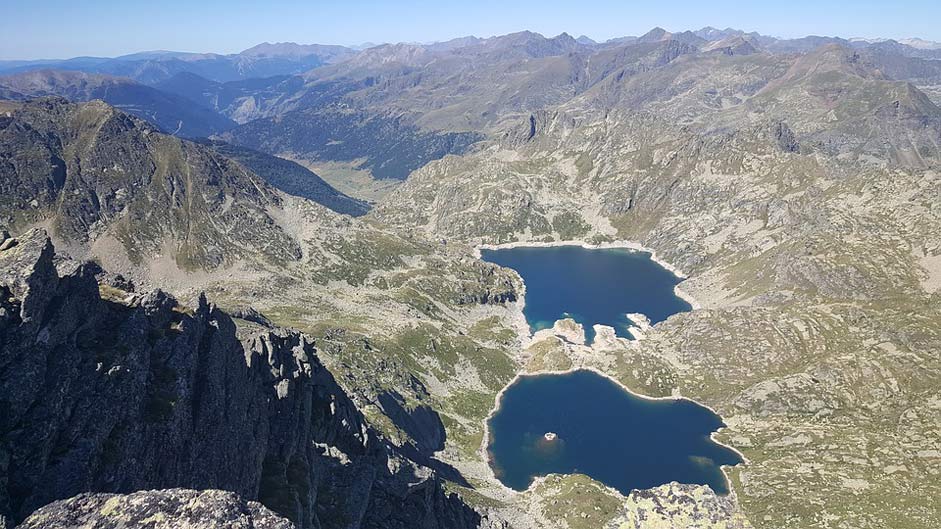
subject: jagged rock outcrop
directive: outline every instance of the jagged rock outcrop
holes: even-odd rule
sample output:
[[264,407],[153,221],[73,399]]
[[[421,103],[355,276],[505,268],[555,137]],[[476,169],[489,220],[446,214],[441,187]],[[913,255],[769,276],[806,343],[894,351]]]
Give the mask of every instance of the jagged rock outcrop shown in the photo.
[[234,493],[215,490],[198,491],[182,489],[141,491],[125,495],[85,493],[66,500],[58,501],[41,508],[24,521],[19,527],[23,529],[101,529],[123,527],[149,527],[153,529],[208,529],[220,527],[235,529],[293,529],[295,525],[258,503],[244,500]]
[[729,56],[748,55],[760,52],[755,45],[747,38],[739,35],[735,35],[709,44],[702,49],[706,52],[721,53]]
[[[96,280],[99,266],[56,260],[53,245],[43,230],[31,230],[0,253],[0,471],[0,527],[11,527],[45,504],[87,492],[126,492],[164,488],[222,489],[259,502],[303,527],[475,527],[482,518],[456,497],[444,493],[439,477],[400,454],[368,427],[358,409],[318,359],[315,347],[305,335],[234,319],[201,297],[195,310],[183,306],[165,292],[130,293]],[[94,501],[85,496],[51,509],[83,509]],[[42,527],[39,517],[29,526]]]
[[523,125],[504,132],[503,138],[505,143],[511,146],[519,146],[531,141],[538,135],[548,132],[558,133],[563,136],[578,126],[578,119],[559,111],[551,111],[541,110],[530,114]]

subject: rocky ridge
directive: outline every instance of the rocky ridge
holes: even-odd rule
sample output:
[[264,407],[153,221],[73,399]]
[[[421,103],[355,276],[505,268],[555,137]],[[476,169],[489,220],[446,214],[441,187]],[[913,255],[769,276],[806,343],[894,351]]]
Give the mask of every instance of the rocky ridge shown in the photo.
[[[368,426],[357,407],[321,363],[313,343],[305,335],[231,317],[202,298],[192,310],[161,291],[136,294],[99,281],[100,267],[58,258],[45,232],[35,230],[4,241],[0,257],[0,281],[3,304],[0,314],[0,386],[3,390],[0,455],[4,472],[0,501],[5,527],[11,527],[45,504],[85,492],[122,492],[169,488],[223,489],[261,503],[302,527],[405,527],[419,521],[424,527],[477,527],[482,517],[457,498],[444,492],[436,474],[413,463]],[[182,516],[177,510],[182,498],[200,494],[186,508],[199,510],[199,501],[218,502],[230,509],[235,496],[219,497],[219,493],[166,492],[122,497],[84,496],[51,506],[30,519],[26,526],[40,527],[61,515],[73,520],[98,507],[133,518],[141,513]],[[251,506],[249,517],[259,516],[278,527],[287,525]]]

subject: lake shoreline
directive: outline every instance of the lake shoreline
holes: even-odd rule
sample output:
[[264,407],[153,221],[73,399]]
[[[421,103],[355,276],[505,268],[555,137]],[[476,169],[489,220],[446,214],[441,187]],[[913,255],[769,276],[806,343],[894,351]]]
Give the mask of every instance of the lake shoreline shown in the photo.
[[[534,491],[548,476],[536,476],[525,490],[519,491],[507,486],[497,477],[489,450],[491,440],[490,421],[500,411],[504,395],[508,389],[522,377],[530,376],[570,374],[579,370],[590,371],[612,382],[622,390],[640,399],[654,401],[674,401],[685,400],[707,409],[722,420],[722,416],[712,407],[674,391],[674,395],[662,397],[655,397],[636,392],[612,376],[593,366],[576,366],[563,370],[543,370],[527,373],[524,366],[496,395],[494,405],[484,420],[484,428],[479,454],[486,465],[495,484],[506,494],[513,496]],[[701,306],[695,298],[681,289],[680,284],[689,277],[676,267],[658,257],[656,251],[631,241],[618,241],[596,244],[573,240],[569,241],[537,242],[526,242],[520,241],[498,244],[480,244],[473,247],[473,253],[476,258],[482,260],[482,250],[498,250],[515,248],[576,246],[586,249],[624,249],[649,254],[651,260],[677,277],[681,282],[674,286],[674,295],[690,304],[692,310],[699,310]],[[514,305],[513,323],[519,333],[521,352],[529,346],[535,334],[532,330],[524,314],[525,304],[526,284],[519,272],[509,268],[519,279],[522,289]],[[740,457],[743,465],[749,464],[748,458],[739,450],[720,441],[715,437],[727,428],[723,420],[723,426],[709,434],[709,438],[713,442],[732,451]],[[719,465],[729,491],[728,496],[737,497],[728,473],[732,466],[728,465]],[[597,482],[622,498],[628,497],[615,488],[603,483]],[[711,489],[708,485],[700,485]]]
[[[622,390],[629,394],[642,400],[653,401],[686,401],[702,407],[708,410],[721,420],[722,416],[712,407],[688,397],[676,394],[671,396],[657,397],[647,395],[634,391],[612,376],[593,366],[579,366],[561,370],[542,370],[534,372],[520,372],[497,393],[494,406],[485,419],[481,454],[491,472],[492,477],[508,494],[522,494],[533,491],[536,486],[548,476],[537,476],[534,480],[525,490],[519,491],[503,484],[496,475],[488,448],[491,442],[490,421],[501,409],[503,397],[507,390],[519,380],[524,377],[535,377],[547,375],[563,375],[570,374],[580,371],[588,371],[598,375],[612,382]],[[710,433],[709,437],[711,441],[722,447],[730,450],[742,459],[742,465],[749,465],[749,460],[741,451],[718,440],[714,437],[727,427],[723,421],[723,426]],[[728,472],[730,468],[738,465],[720,465],[730,496],[735,494]],[[617,492],[622,497],[627,497],[615,488],[603,483],[606,487]],[[712,490],[708,485],[692,484],[708,487]],[[714,490],[717,496],[722,496]],[[637,490],[649,490],[647,489],[633,489]]]
[[690,294],[682,290],[680,286],[689,276],[670,263],[658,257],[656,250],[647,247],[632,241],[617,241],[595,244],[574,240],[567,241],[537,242],[523,242],[519,241],[499,244],[481,244],[474,246],[473,251],[475,257],[482,260],[482,250],[500,250],[518,248],[530,248],[534,247],[543,248],[574,246],[590,250],[605,249],[624,249],[649,254],[652,261],[668,271],[681,280],[674,288],[674,295],[690,304],[692,310],[702,309],[702,305]]

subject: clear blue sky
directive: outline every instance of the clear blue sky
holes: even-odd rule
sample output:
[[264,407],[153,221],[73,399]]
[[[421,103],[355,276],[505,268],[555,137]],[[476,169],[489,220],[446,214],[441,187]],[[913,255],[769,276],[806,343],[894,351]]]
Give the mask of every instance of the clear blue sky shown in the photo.
[[584,34],[599,40],[619,36],[640,34],[657,25],[673,31],[707,26],[732,27],[776,36],[791,37],[813,34],[849,37],[920,37],[941,42],[941,0],[843,0],[787,0],[771,2],[660,0],[541,0],[413,0],[387,1],[365,0],[330,1],[164,0],[3,0],[0,10],[0,59],[61,58],[84,55],[109,56],[154,49],[227,53],[236,52],[263,41],[291,41],[303,43],[357,44],[364,42],[435,41],[466,35],[488,36],[528,29],[552,36],[565,31],[575,36]]

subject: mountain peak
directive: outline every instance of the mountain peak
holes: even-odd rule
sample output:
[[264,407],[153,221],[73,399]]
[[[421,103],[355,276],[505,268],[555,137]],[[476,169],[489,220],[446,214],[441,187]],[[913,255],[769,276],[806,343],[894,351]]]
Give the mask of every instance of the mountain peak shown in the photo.
[[480,42],[486,51],[491,52],[495,51],[521,53],[526,56],[534,58],[562,55],[575,50],[578,46],[578,42],[570,35],[564,32],[552,38],[548,38],[539,33],[528,31],[522,31],[501,36],[491,37]]
[[417,44],[399,43],[395,44],[384,44],[362,51],[347,62],[354,65],[364,67],[372,67],[389,64],[400,64],[410,66],[417,66],[424,65],[437,55],[434,48]]
[[829,73],[836,73],[864,79],[884,79],[885,77],[882,73],[866,64],[859,52],[838,43],[827,43],[808,53],[799,57],[791,66],[784,76],[767,85],[765,89],[795,82],[804,82],[809,79],[814,79]]
[[696,35],[708,41],[714,41],[726,39],[728,37],[744,35],[744,31],[728,27],[724,29],[719,29],[711,26],[707,26],[692,32]]
[[906,38],[898,40],[899,43],[910,46],[917,49],[926,50],[937,50],[941,49],[941,42],[931,41],[919,38]]
[[641,43],[645,43],[656,42],[669,39],[672,34],[659,26],[655,27],[637,39],[637,42]]
[[243,51],[238,55],[256,57],[274,57],[283,56],[296,57],[310,55],[315,53],[317,45],[303,45],[292,42],[281,42],[271,43],[266,41]]
[[759,51],[758,47],[748,38],[740,35],[732,35],[719,40],[708,43],[702,50],[706,52],[720,52],[727,55],[750,55]]
[[698,47],[706,43],[707,40],[690,31],[686,31],[678,33],[672,33],[660,27],[656,27],[640,37],[636,39],[636,43],[652,43],[670,40],[675,40],[687,44]]

